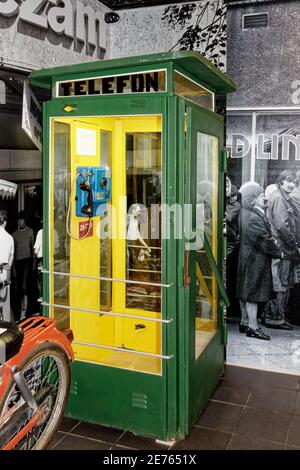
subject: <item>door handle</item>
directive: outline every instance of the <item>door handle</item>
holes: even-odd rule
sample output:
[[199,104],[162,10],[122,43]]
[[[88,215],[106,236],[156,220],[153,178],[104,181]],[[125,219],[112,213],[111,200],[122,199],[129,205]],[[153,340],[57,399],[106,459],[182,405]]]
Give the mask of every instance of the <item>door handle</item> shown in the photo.
[[184,285],[185,287],[189,287],[191,280],[191,279],[189,275],[189,252],[187,251],[185,251],[184,258]]

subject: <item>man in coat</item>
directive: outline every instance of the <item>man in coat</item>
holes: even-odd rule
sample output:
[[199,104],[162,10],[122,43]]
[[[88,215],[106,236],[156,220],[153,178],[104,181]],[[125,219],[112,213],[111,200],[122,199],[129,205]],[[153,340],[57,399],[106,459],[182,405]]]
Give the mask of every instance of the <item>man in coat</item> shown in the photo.
[[297,240],[297,233],[295,217],[295,209],[292,202],[291,196],[295,188],[296,178],[295,173],[289,170],[285,170],[279,174],[277,182],[277,189],[272,193],[268,202],[267,216],[270,223],[273,237],[278,247],[283,253],[283,259],[272,259],[272,269],[273,289],[276,294],[276,301],[270,303],[264,314],[264,323],[266,327],[287,330],[292,330],[293,328],[286,320],[286,314],[290,291],[293,285],[294,271],[294,264],[298,263],[300,250]]

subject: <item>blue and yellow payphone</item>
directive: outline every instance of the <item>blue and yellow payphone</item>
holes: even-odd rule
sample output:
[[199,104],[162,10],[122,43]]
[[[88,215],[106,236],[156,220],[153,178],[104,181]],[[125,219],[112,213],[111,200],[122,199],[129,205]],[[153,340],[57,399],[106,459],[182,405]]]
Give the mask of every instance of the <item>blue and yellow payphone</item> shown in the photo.
[[76,184],[76,217],[92,217],[95,215],[104,215],[106,208],[106,203],[111,200],[111,173],[109,169],[104,167],[77,167],[76,170],[78,176]]

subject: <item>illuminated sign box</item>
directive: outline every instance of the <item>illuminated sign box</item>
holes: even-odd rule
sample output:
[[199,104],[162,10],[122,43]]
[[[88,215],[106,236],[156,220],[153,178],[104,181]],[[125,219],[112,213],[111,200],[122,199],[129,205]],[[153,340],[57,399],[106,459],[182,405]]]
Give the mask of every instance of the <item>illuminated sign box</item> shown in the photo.
[[102,77],[98,78],[84,79],[69,81],[62,81],[57,83],[57,88],[56,97],[101,95],[112,94],[150,93],[151,92],[166,92],[166,70],[157,70],[148,72]]

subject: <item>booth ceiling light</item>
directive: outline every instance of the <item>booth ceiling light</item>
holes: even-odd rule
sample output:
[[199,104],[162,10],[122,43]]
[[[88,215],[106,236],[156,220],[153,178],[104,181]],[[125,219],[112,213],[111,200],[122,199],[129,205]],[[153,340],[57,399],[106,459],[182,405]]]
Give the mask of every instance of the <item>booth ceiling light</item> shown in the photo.
[[3,199],[12,199],[15,197],[18,185],[14,183],[0,179],[0,198]]

